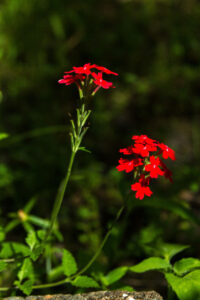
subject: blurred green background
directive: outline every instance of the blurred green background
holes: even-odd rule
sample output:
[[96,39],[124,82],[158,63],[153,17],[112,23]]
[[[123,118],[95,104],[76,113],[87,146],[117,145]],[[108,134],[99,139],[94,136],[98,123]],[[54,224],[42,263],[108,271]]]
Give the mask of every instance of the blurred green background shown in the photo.
[[[110,240],[110,246],[106,246],[100,262],[106,270],[124,264],[133,264],[155,253],[159,241],[192,245],[184,255],[199,257],[200,249],[199,237],[200,209],[200,58],[200,3],[196,0],[104,0],[100,1],[82,0],[70,1],[56,0],[2,0],[0,4],[0,89],[2,93],[0,105],[0,131],[9,133],[10,137],[0,142],[0,215],[3,226],[10,220],[9,213],[19,211],[33,196],[37,200],[32,212],[42,218],[49,217],[58,186],[65,173],[70,153],[69,128],[69,113],[73,114],[77,105],[78,94],[75,86],[66,87],[57,83],[65,71],[89,62],[104,66],[120,74],[109,78],[117,89],[100,90],[91,104],[93,112],[90,121],[90,128],[84,141],[84,145],[91,150],[92,154],[80,152],[75,164],[72,177],[60,215],[60,228],[65,239],[59,246],[65,246],[84,262],[97,248],[106,230],[108,221],[112,220],[124,197],[129,197],[128,218],[116,228]],[[134,193],[130,192],[131,178],[126,174],[118,173],[115,167],[120,156],[118,150],[131,144],[131,136],[135,134],[144,134],[163,142],[176,151],[177,161],[168,164],[173,172],[173,185],[160,178],[153,186],[154,196],[141,202],[134,198]],[[161,292],[166,291],[162,276],[153,280],[149,281],[148,276],[135,279],[130,277],[125,280],[137,289],[155,289]],[[19,227],[10,234],[10,239],[23,240],[23,229]]]

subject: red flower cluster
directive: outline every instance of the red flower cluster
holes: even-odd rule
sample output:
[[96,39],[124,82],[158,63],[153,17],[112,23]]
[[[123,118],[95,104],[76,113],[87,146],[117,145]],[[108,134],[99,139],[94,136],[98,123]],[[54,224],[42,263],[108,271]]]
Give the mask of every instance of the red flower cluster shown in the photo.
[[68,85],[75,83],[78,87],[80,89],[84,90],[84,88],[90,89],[89,90],[91,95],[95,94],[100,87],[106,89],[110,88],[114,88],[113,83],[105,80],[103,78],[103,72],[104,74],[113,75],[118,75],[117,73],[113,72],[106,68],[105,67],[94,64],[93,64],[88,63],[81,67],[73,67],[73,70],[66,72],[64,72],[68,75],[64,75],[63,78],[58,81],[58,83]]
[[150,196],[152,195],[152,191],[149,187],[150,182],[152,178],[158,178],[158,176],[164,176],[172,182],[172,174],[160,157],[161,156],[165,159],[170,158],[175,161],[175,152],[170,148],[168,146],[153,139],[149,138],[145,135],[138,136],[133,136],[134,144],[126,148],[118,150],[125,155],[132,155],[131,159],[120,158],[119,163],[117,167],[118,171],[124,171],[128,173],[134,171],[134,176],[138,181],[131,185],[131,189],[136,192],[136,198],[143,199],[145,195]]

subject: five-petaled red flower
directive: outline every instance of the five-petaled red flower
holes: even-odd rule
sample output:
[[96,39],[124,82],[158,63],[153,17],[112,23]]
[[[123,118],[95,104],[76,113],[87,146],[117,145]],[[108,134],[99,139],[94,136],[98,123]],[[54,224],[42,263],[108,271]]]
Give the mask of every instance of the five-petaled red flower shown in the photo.
[[156,157],[152,155],[151,157],[150,155],[150,163],[145,166],[145,171],[150,172],[150,177],[153,178],[158,178],[158,174],[159,175],[163,176],[164,174],[164,172],[158,167],[162,164],[160,164],[160,159],[158,158],[154,158]]

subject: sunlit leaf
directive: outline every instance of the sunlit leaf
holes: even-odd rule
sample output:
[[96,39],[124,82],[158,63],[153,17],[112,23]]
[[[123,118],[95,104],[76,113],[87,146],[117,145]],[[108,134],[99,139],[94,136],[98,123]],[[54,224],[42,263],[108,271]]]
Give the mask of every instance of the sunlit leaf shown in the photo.
[[103,277],[103,281],[105,285],[110,285],[122,278],[126,273],[128,269],[128,267],[122,266],[124,267],[120,267],[115,269],[111,271],[105,276]]
[[168,282],[171,286],[175,293],[176,293],[180,300],[200,300],[200,270],[196,270],[188,274],[183,277],[179,277],[171,273],[169,273],[165,274],[165,277]]
[[151,257],[144,260],[138,264],[133,266],[129,268],[129,270],[137,273],[141,273],[152,270],[167,270],[171,268],[171,265],[165,260],[161,258],[157,257]]
[[190,272],[196,268],[200,268],[200,261],[199,259],[191,258],[183,258],[175,263],[173,267],[174,271],[179,275],[183,275],[189,272]]
[[78,276],[76,279],[71,282],[72,284],[73,285],[77,287],[86,288],[98,288],[99,286],[99,285],[93,278],[86,276]]
[[64,249],[63,254],[62,262],[63,270],[64,273],[67,277],[76,273],[77,271],[77,265],[74,257],[73,256],[68,250]]

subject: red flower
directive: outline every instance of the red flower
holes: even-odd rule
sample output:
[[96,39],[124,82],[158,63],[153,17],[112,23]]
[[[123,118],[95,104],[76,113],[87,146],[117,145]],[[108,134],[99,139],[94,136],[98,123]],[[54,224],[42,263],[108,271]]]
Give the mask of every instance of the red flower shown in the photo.
[[94,66],[89,63],[86,64],[82,67],[73,67],[74,72],[77,74],[81,74],[90,75],[91,73],[91,68],[94,68],[92,67]]
[[143,163],[142,159],[138,158],[140,159],[134,158],[136,159],[129,160],[121,158],[120,157],[119,164],[117,167],[118,171],[125,171],[126,173],[131,172],[134,168],[138,166],[143,165]]
[[64,75],[62,80],[61,78],[58,82],[58,83],[62,84],[69,85],[73,83],[78,83],[79,79],[81,81],[85,79],[85,76],[84,76],[80,74],[75,74],[77,75]]
[[124,148],[119,150],[119,152],[124,154],[125,155],[129,155],[134,153],[133,148],[134,147],[130,146],[126,148]]
[[157,147],[153,145],[147,144],[146,145],[137,143],[133,146],[135,147],[131,150],[135,153],[142,156],[143,157],[147,157],[149,156],[149,152],[156,151],[157,149]]
[[175,158],[175,154],[174,150],[173,150],[166,145],[162,143],[161,143],[157,145],[161,148],[162,152],[162,155],[164,159],[167,159],[168,157],[172,159],[173,160],[177,159]]
[[99,66],[94,64],[93,67],[94,68],[95,68],[100,71],[107,74],[111,74],[117,76],[118,76],[118,73],[113,72],[106,68],[102,66]]
[[94,81],[95,84],[100,87],[107,89],[111,87],[113,87],[113,86],[112,82],[110,82],[103,80],[102,75],[102,73],[101,72],[97,74],[93,72],[91,75],[92,75],[95,80]]
[[150,197],[153,194],[149,187],[141,184],[142,183],[137,182],[136,183],[131,185],[131,189],[134,191],[136,191],[136,193],[135,197],[140,199],[141,200],[143,199],[145,195]]
[[163,176],[164,174],[164,172],[158,167],[162,164],[160,164],[160,160],[159,158],[155,158],[155,156],[151,156],[150,159],[150,164],[147,164],[145,167],[145,171],[151,172],[150,173],[150,177],[153,178],[157,178],[159,174],[160,175]]
[[[108,69],[104,67],[89,63],[87,63],[80,67],[73,67],[73,69],[64,73],[68,74],[64,76],[62,80],[61,78],[58,82],[62,84],[69,85],[73,83],[75,83],[82,92],[83,97],[87,97],[90,95],[94,96],[99,89],[101,87],[105,89],[112,87],[114,88],[113,83],[107,81],[102,78],[102,72],[104,73],[114,75],[118,75],[117,73],[113,72]],[[94,70],[102,71],[98,73],[92,72],[92,68]],[[90,77],[88,76],[92,76],[92,78]],[[95,83],[96,87],[94,85]]]
[[136,141],[134,142],[137,143],[146,143],[152,145],[157,145],[156,140],[154,140],[150,138],[149,139],[146,135],[142,135],[138,136],[135,135],[131,138]]

